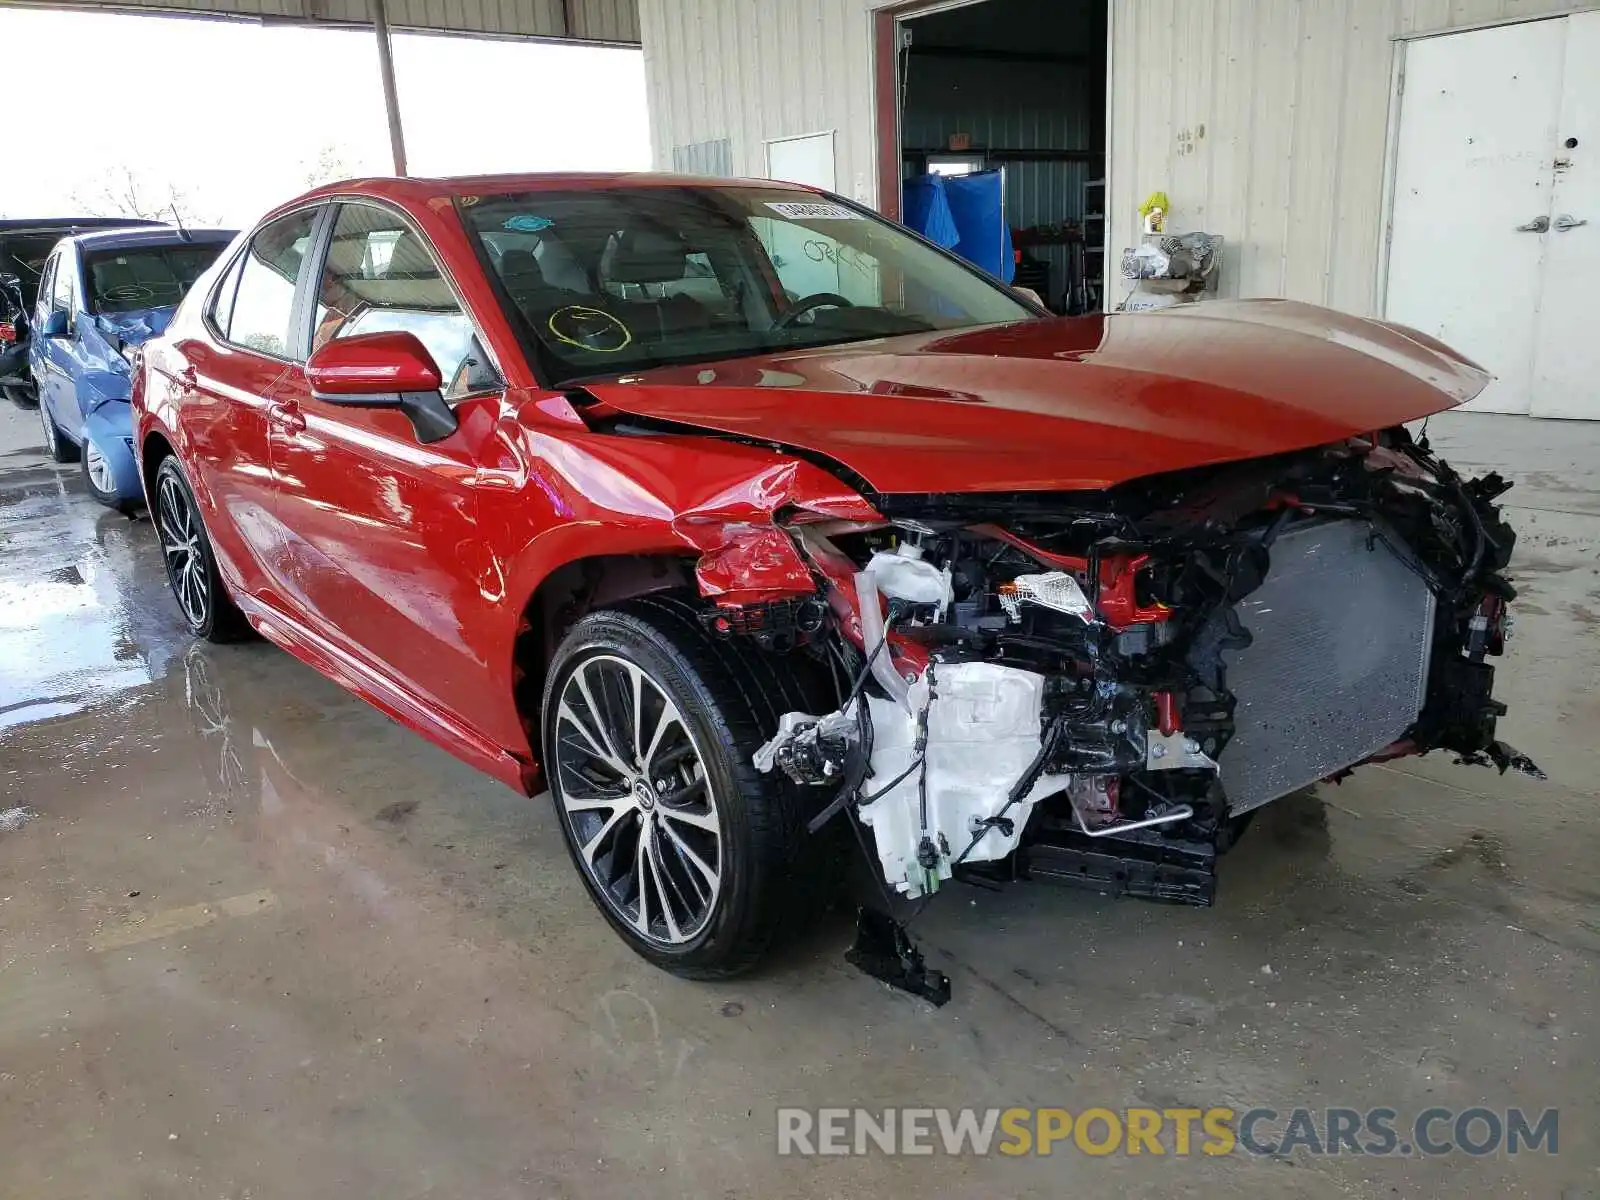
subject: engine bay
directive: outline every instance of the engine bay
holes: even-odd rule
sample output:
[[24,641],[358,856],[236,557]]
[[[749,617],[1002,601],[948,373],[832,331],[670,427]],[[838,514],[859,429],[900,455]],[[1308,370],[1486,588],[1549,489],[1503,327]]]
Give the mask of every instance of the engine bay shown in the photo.
[[1161,900],[1206,904],[1214,897],[1214,862],[1259,805],[1365,762],[1442,749],[1471,761],[1538,772],[1526,758],[1496,739],[1492,657],[1503,651],[1514,590],[1503,575],[1515,538],[1493,501],[1510,485],[1495,475],[1465,481],[1401,427],[1311,450],[1143,479],[1103,493],[871,497],[882,522],[799,520],[785,526],[817,573],[817,596],[719,612],[724,633],[760,637],[770,648],[820,656],[833,668],[842,702],[832,713],[789,713],[755,764],[832,794],[812,828],[844,814],[870,833],[885,884],[904,897],[923,897],[960,872],[1054,878]]

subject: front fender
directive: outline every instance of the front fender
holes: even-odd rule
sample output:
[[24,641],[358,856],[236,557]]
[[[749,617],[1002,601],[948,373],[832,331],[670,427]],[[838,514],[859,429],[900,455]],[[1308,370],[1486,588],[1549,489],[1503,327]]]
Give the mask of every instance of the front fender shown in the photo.
[[94,444],[110,465],[116,481],[117,494],[121,500],[141,500],[143,493],[139,470],[133,448],[133,431],[131,410],[127,402],[105,401],[90,412],[85,423],[85,438]]
[[509,548],[499,570],[512,619],[497,637],[502,662],[512,663],[524,613],[541,586],[561,567],[596,556],[658,555],[690,560],[701,595],[725,605],[814,593],[815,575],[783,524],[799,516],[868,521],[882,520],[867,502],[827,471],[780,452],[709,437],[664,434],[656,437],[524,428],[522,446],[527,456],[519,486],[505,493],[505,505],[486,502],[485,525],[502,527],[490,540]]

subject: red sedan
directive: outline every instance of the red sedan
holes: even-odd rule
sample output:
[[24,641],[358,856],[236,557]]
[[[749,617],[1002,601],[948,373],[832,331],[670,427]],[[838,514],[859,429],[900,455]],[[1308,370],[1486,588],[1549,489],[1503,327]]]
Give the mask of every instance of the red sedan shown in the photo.
[[1495,503],[1504,481],[1460,478],[1402,424],[1471,399],[1488,379],[1482,369],[1415,331],[1284,301],[1216,302],[1156,313],[1063,320],[895,225],[836,197],[767,182],[652,176],[524,176],[342,183],[288,202],[232,246],[144,355],[133,399],[141,471],[178,607],[196,635],[219,642],[254,629],[461,758],[530,795],[550,787],[571,854],[600,910],[633,948],[669,970],[704,978],[748,969],[828,891],[851,826],[876,864],[885,898],[925,896],[956,875],[1059,879],[1159,899],[1210,903],[1214,860],[1260,805],[1371,760],[1444,748],[1472,761],[1537,770],[1496,736],[1492,664],[1505,636],[1512,534]]

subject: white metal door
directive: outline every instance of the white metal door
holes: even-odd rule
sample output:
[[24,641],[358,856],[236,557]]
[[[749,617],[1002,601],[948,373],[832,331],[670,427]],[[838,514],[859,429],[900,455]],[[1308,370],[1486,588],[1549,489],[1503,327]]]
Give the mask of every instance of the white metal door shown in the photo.
[[[839,292],[841,280],[836,256],[825,254],[823,241],[816,239],[802,226],[786,221],[767,221],[758,219],[755,224],[788,292],[794,299],[824,291]],[[835,187],[834,133],[828,132],[769,141],[767,145],[767,174],[769,178],[833,191]]]
[[1595,320],[1596,298],[1600,291],[1600,11],[1566,17],[1566,42],[1561,105],[1552,160],[1551,230],[1545,237],[1544,273],[1534,358],[1531,411],[1534,416],[1600,419],[1600,329]]
[[1526,413],[1530,407],[1543,263],[1551,202],[1552,166],[1561,106],[1566,20],[1555,18],[1418,40],[1407,47],[1400,113],[1385,316],[1429,333],[1483,364],[1498,378],[1470,407],[1490,411]]
[[767,174],[769,178],[821,188],[831,191],[835,190],[834,132],[828,132],[774,140],[767,143]]

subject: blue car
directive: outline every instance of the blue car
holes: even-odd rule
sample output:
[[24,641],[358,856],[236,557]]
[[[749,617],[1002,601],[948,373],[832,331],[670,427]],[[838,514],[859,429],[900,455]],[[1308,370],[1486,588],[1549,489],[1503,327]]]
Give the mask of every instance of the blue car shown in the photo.
[[47,451],[60,463],[81,461],[87,490],[99,502],[129,513],[144,500],[132,449],[130,397],[132,365],[138,346],[164,331],[184,294],[235,238],[234,230],[159,228],[105,230],[63,238],[53,249],[41,277],[27,360],[37,391]]

